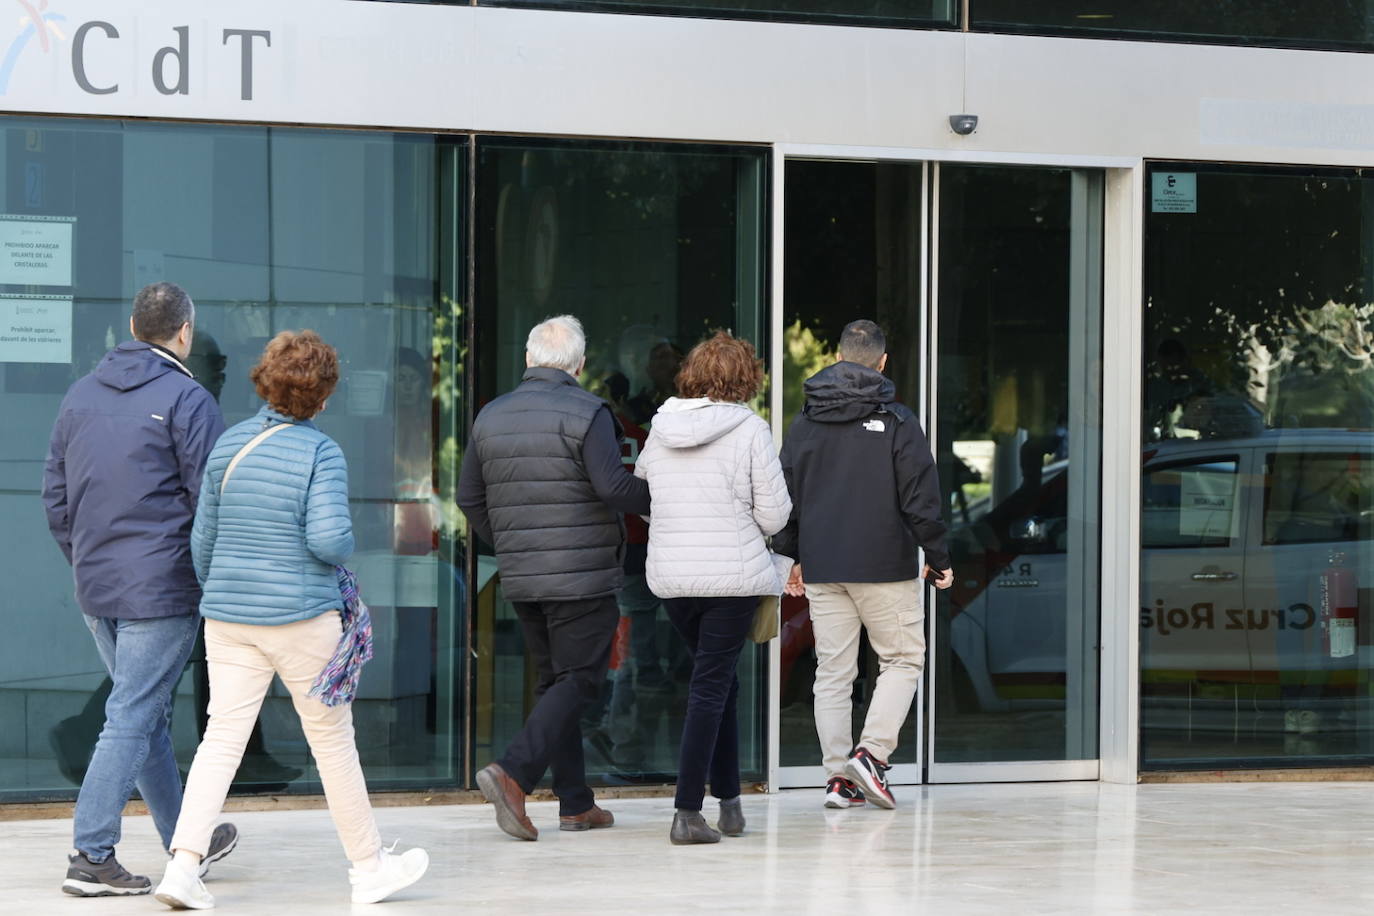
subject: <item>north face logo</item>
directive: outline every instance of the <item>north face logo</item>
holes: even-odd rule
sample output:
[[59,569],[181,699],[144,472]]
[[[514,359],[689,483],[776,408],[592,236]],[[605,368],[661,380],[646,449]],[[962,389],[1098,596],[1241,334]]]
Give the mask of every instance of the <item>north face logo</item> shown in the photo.
[[885,431],[885,425],[882,420],[876,419],[871,419],[866,421],[865,421],[863,425],[866,430],[880,433]]

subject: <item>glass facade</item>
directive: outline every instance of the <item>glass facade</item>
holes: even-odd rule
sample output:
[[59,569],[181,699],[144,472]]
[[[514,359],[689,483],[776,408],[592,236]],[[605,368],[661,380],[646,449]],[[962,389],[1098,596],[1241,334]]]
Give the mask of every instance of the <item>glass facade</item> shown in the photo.
[[[476,317],[479,331],[475,363],[476,407],[517,386],[524,371],[525,339],[531,327],[551,314],[568,312],[579,316],[587,333],[587,364],[580,382],[610,402],[625,428],[623,459],[632,466],[661,402],[674,394],[673,380],[684,353],[713,328],[727,328],[755,343],[764,356],[764,249],[765,153],[755,149],[611,143],[479,139],[475,173]],[[673,782],[692,659],[644,579],[642,563],[648,531],[639,519],[626,519],[629,535],[620,627],[603,696],[583,716],[587,774],[597,783]],[[503,751],[532,705],[534,676],[513,607],[503,599],[490,546],[479,545],[476,563],[474,718],[475,764],[481,767]],[[766,684],[763,648],[746,647],[740,666],[739,710],[742,776],[746,781],[763,779]],[[753,406],[763,412],[766,395]]]
[[970,0],[969,26],[973,30],[1052,33],[1088,37],[1119,37],[1158,40],[1362,50],[1374,50],[1374,5],[1367,0],[1339,0],[1317,4],[1291,2],[1287,0],[1220,0],[1201,4],[1192,0],[1167,0],[1146,3],[1116,0]]
[[[230,425],[251,415],[260,405],[246,374],[268,339],[281,329],[311,327],[340,351],[343,380],[318,424],[341,444],[348,459],[358,573],[374,615],[376,656],[364,672],[355,708],[358,743],[369,781],[376,788],[449,784],[461,775],[461,650],[463,629],[462,527],[452,506],[452,461],[461,440],[462,311],[455,281],[459,279],[462,143],[430,135],[8,118],[2,126],[0,231],[8,241],[36,240],[51,257],[11,263],[0,296],[6,327],[32,326],[32,336],[0,340],[0,411],[7,432],[0,440],[0,567],[10,590],[8,629],[20,637],[0,643],[0,799],[71,796],[102,724],[108,680],[75,606],[69,568],[49,536],[38,496],[49,432],[65,389],[128,334],[129,302],[143,284],[167,278],[185,286],[198,306],[192,370],[217,399]],[[288,698],[279,685],[270,693],[237,781],[239,791],[319,791],[318,778]],[[188,766],[203,724],[207,687],[203,648],[197,651],[177,690],[173,733],[179,759]]]
[[1360,172],[1243,168],[1201,164],[1158,164],[1149,169],[1146,225],[1140,626],[1142,762],[1146,768],[1333,765],[1374,759],[1371,653],[1374,638],[1374,426],[1374,182]]
[[[1219,0],[1203,3],[1181,0],[1141,3],[1125,0],[967,0],[967,6],[957,0],[868,0],[860,4],[823,0],[480,0],[479,5],[684,16],[935,29],[966,27],[969,31],[1059,35],[1088,38],[1106,38],[1359,51],[1374,51],[1374,0],[1332,0],[1317,5],[1280,0]],[[386,0],[395,2],[473,5],[463,0]]]
[[590,11],[680,15],[711,18],[740,18],[824,23],[829,22],[864,25],[893,25],[933,28],[952,28],[957,24],[958,4],[953,0],[865,0],[861,4],[834,0],[494,0],[480,5],[534,7]]

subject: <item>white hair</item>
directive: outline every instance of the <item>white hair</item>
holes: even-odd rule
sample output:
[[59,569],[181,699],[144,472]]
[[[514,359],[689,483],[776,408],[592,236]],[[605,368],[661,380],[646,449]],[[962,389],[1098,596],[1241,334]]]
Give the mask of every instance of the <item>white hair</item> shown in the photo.
[[575,375],[579,370],[585,355],[585,333],[579,320],[571,315],[561,315],[549,318],[532,328],[527,339],[526,352],[528,364],[532,366],[559,369]]

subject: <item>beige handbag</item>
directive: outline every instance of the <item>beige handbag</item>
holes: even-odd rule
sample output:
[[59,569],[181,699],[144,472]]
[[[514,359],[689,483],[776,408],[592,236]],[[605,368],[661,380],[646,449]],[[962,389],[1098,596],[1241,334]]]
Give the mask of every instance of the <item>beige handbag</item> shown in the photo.
[[[754,643],[763,644],[778,636],[780,629],[780,608],[781,594],[763,596],[759,598],[749,636]],[[785,585],[794,562],[791,558],[769,553],[781,587]]]

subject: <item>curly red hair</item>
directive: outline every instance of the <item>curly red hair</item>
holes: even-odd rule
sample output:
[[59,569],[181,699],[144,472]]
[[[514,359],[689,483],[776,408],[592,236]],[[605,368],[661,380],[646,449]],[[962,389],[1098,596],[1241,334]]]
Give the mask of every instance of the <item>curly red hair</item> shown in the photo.
[[337,352],[312,330],[280,332],[267,344],[259,361],[251,370],[250,377],[259,396],[278,412],[297,419],[309,419],[317,414],[336,387],[339,377],[339,364]]
[[748,402],[756,395],[763,382],[763,367],[751,342],[733,337],[728,331],[719,330],[710,338],[696,345],[688,354],[676,378],[676,384],[679,396],[686,398],[703,397],[722,402]]

